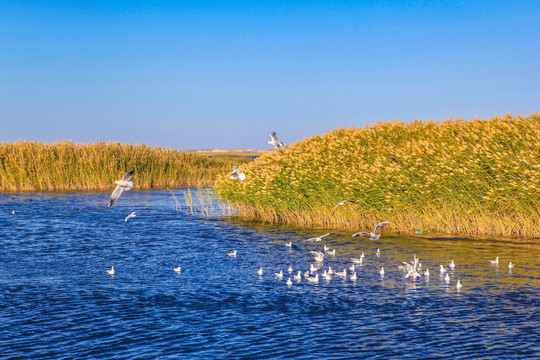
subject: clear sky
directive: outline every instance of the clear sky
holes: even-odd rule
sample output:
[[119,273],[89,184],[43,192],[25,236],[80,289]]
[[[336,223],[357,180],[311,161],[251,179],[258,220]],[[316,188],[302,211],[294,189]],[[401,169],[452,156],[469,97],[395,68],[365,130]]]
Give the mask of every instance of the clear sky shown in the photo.
[[540,111],[540,1],[204,1],[48,1],[0,1],[0,141],[39,140],[46,142],[67,139],[79,142],[102,140],[165,146],[180,149],[226,148],[268,148],[269,132],[276,131],[280,140],[288,143],[341,126],[362,126],[384,120],[398,120],[488,117],[510,113],[524,115]]

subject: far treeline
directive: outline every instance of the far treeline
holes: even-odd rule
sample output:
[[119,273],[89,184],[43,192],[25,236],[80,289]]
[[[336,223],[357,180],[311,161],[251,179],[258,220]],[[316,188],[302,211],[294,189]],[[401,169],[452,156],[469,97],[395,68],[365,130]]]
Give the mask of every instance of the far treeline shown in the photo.
[[137,189],[141,189],[212,185],[218,174],[230,173],[235,165],[250,162],[252,158],[244,157],[216,156],[212,157],[166,148],[108,142],[100,142],[85,144],[77,144],[71,141],[65,141],[48,144],[29,141],[20,141],[13,143],[0,143],[0,191],[57,191],[80,190],[110,190],[115,180],[119,180],[128,170],[135,169],[134,179]]
[[[246,181],[233,180],[224,175],[217,180],[215,187],[217,194],[238,209],[240,216],[276,223],[284,223],[302,226],[370,231],[380,221],[389,221],[388,230],[406,232],[479,235],[485,236],[540,237],[540,114],[534,113],[529,117],[510,116],[468,121],[459,119],[440,122],[419,120],[409,123],[396,121],[384,122],[363,128],[343,128],[327,132],[322,136],[316,135],[257,159],[240,168],[246,175]],[[345,199],[356,201],[340,206],[332,216],[333,206]]]

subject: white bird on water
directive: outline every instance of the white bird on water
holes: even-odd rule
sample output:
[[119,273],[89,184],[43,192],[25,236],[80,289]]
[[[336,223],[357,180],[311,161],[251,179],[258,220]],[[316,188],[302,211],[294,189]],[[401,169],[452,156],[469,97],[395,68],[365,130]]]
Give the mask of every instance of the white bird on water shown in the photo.
[[359,232],[352,235],[352,237],[361,236],[370,236],[370,240],[376,241],[380,238],[381,234],[377,234],[377,230],[378,231],[383,228],[389,224],[389,222],[384,222],[377,224],[372,233],[364,232]]
[[410,263],[404,262],[400,263],[403,264],[398,268],[406,270],[406,278],[411,277],[411,280],[414,281],[414,279],[421,276],[422,275],[418,272],[419,270],[419,260],[416,256],[416,254],[414,254],[414,258],[411,265]]
[[495,257],[497,258],[494,260],[489,260],[489,262],[493,265],[494,265],[498,266],[499,264],[499,257]]
[[287,247],[292,248],[292,242],[290,242],[288,243],[283,244]]
[[334,215],[335,212],[338,207],[342,206],[346,203],[348,202],[356,204],[356,202],[355,201],[346,199],[346,200],[341,201],[341,202],[334,206],[333,210],[332,211],[331,215]]
[[356,281],[357,279],[357,274],[358,273],[354,272],[350,275],[350,280],[352,281]]
[[290,277],[289,277],[286,283],[288,287],[292,286],[292,282]]
[[293,275],[293,279],[298,282],[300,282],[302,277],[302,275],[301,271],[298,271],[297,275]]
[[447,284],[450,283],[450,278],[448,273],[446,273],[446,275],[444,279]]
[[463,286],[462,282],[459,278],[457,281],[456,287],[458,290],[462,288]]
[[263,275],[263,269],[261,266],[257,272],[258,275],[261,276]]
[[278,139],[275,132],[270,133],[271,141],[266,142],[274,147],[275,149],[279,151],[283,148],[284,144],[278,140]]
[[323,262],[324,260],[324,253],[317,251],[311,251],[312,256],[313,255],[316,262]]
[[176,273],[180,274],[181,272],[181,268],[179,265],[178,267],[174,267],[173,269]]
[[293,272],[293,270],[292,266],[289,266],[288,268],[288,272],[291,273]]
[[239,172],[238,165],[236,165],[233,170],[230,177],[231,179],[240,180],[242,181],[246,179],[246,177],[245,173],[241,172]]
[[381,276],[384,276],[385,272],[384,267],[381,267],[380,271],[379,272]]
[[515,265],[515,263],[511,262],[509,262],[508,267],[509,270],[511,271]]
[[450,267],[453,271],[455,267],[454,259],[452,259],[450,264],[449,265],[449,269]]
[[227,253],[228,256],[232,257],[236,257],[237,255],[237,250],[235,250],[232,252]]
[[319,281],[319,275],[318,273],[314,276],[316,277],[308,277],[307,280],[312,283],[318,283]]
[[130,213],[125,219],[125,222],[129,221],[127,220],[133,217],[136,217],[136,212],[134,212]]
[[317,242],[322,240],[322,238],[332,234],[332,232],[329,232],[329,233],[322,235],[318,237],[309,238],[309,239],[303,241],[306,242],[312,242],[317,241]]
[[283,272],[281,269],[279,273],[275,273],[275,275],[277,279],[282,280],[283,278]]
[[431,276],[430,275],[429,269],[426,269],[424,272],[424,276],[427,277]]
[[377,247],[376,256],[380,256],[380,249],[378,248]]
[[440,271],[441,277],[446,271],[446,270],[442,264],[440,266]]
[[115,273],[114,266],[112,266],[111,269],[108,269],[106,270],[109,275],[113,276]]
[[110,201],[108,206],[110,207],[117,201],[124,191],[128,191],[132,189],[133,187],[133,181],[131,181],[131,179],[134,173],[134,169],[132,169],[132,170],[125,174],[121,180],[113,182],[117,185],[114,191],[112,192]]

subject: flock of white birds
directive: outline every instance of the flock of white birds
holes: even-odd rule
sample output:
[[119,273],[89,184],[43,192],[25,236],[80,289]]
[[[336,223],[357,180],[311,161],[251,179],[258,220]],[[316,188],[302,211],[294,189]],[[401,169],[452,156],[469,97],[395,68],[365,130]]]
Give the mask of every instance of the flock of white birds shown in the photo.
[[[321,278],[328,282],[334,277],[338,277],[344,280],[356,281],[358,277],[356,268],[363,265],[365,256],[364,252],[357,258],[350,258],[351,265],[339,271],[330,266],[323,268],[325,257],[336,257],[336,250],[324,246],[323,251],[310,251],[314,258],[314,263],[310,264],[309,270],[302,271],[298,270],[296,275],[291,265],[287,270],[289,275],[285,285],[293,286],[293,280],[299,284],[304,278],[308,283],[318,284]],[[415,256],[410,262],[401,262],[398,268],[404,272],[405,277],[413,281],[423,276],[429,278],[430,274],[429,269],[423,269],[420,260]],[[132,177],[134,173],[134,168],[123,176],[121,180],[115,181],[116,187],[111,195],[108,207],[113,205],[123,193],[132,189],[133,185]],[[377,224],[372,232],[358,232],[352,235],[353,238],[359,236],[368,236],[371,241],[378,241],[381,236],[381,230],[390,223],[386,221]],[[440,265],[439,270],[440,275],[448,285],[451,281],[449,270],[453,271],[456,266],[453,258],[448,266]],[[272,132],[268,144],[273,145],[279,152],[285,145],[277,139],[276,133]],[[236,165],[230,177],[239,180],[245,180],[246,176]],[[325,237],[332,235],[332,231],[322,235],[304,240],[304,242],[320,242]],[[339,207],[349,203],[356,203],[355,201],[346,199],[337,204],[333,207],[332,216]],[[284,273],[281,269],[279,273],[273,273],[278,280],[284,280]],[[459,290],[463,287],[462,279],[457,279],[455,288]],[[494,260],[488,260],[493,265],[499,267],[499,256]],[[106,270],[109,275],[114,276],[115,271],[114,266]],[[236,258],[238,254],[237,250],[227,253],[228,256]],[[136,212],[132,212],[125,219],[126,223],[129,219],[136,216]],[[264,271],[261,266],[257,271],[259,277],[263,276]],[[173,268],[175,273],[181,274],[181,266]],[[385,269],[381,266],[379,273],[382,278],[385,274]],[[508,268],[510,272],[513,268],[515,263],[509,261]],[[380,249],[377,249],[375,256],[381,256]],[[292,248],[292,242],[288,242],[285,246]]]

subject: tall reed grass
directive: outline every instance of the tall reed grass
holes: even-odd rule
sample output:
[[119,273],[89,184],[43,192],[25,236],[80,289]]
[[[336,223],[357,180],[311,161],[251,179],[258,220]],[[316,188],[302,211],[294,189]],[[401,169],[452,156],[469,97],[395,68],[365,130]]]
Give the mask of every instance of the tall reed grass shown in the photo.
[[220,157],[210,158],[168,148],[154,147],[101,141],[88,144],[79,144],[69,141],[56,142],[51,144],[28,141],[21,141],[13,143],[0,143],[0,191],[30,191],[49,190],[54,191],[77,190],[109,190],[114,181],[120,179],[129,169],[135,169],[134,181],[139,189],[211,185],[219,174],[232,171],[234,165],[249,162],[252,158],[242,157]]
[[[474,235],[540,237],[540,114],[534,113],[528,117],[510,116],[468,121],[460,119],[440,122],[415,120],[412,124],[398,121],[384,122],[362,128],[342,128],[308,138],[290,145],[281,152],[272,152],[243,167],[247,177],[245,181],[235,181],[224,175],[217,180],[215,190],[220,197],[234,205],[241,216],[277,223],[286,223],[302,226],[340,228],[354,230],[369,229],[382,220],[390,221],[389,230],[411,232],[421,229],[439,233]],[[343,199],[356,200],[356,204],[349,203],[341,207],[331,216],[332,207]]]

